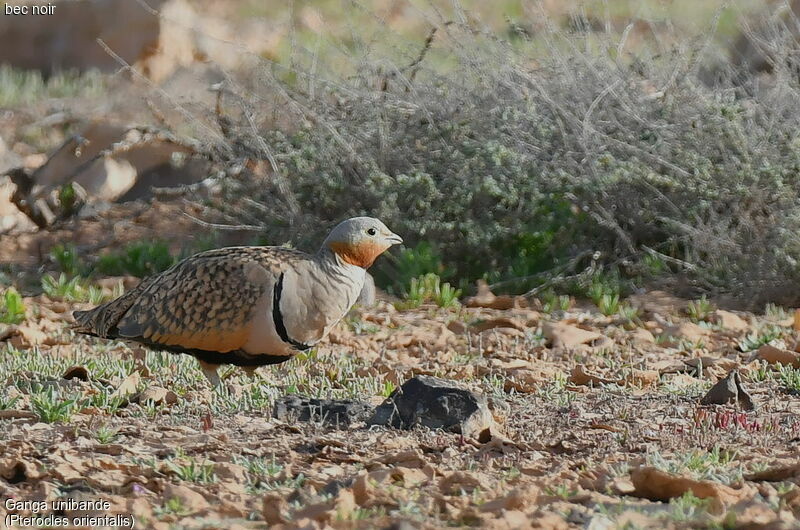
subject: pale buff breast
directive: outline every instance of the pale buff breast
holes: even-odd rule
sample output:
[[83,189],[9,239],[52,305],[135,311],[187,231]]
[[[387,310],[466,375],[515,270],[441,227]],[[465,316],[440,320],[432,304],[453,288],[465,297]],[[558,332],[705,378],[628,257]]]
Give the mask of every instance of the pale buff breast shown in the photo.
[[272,300],[273,292],[270,288],[256,306],[254,317],[249,337],[244,345],[241,349],[250,354],[257,355],[261,354],[274,355],[291,355],[297,352],[291,346],[283,341],[279,336],[275,327],[272,314]]
[[[345,315],[356,301],[363,286],[365,272],[363,268],[336,262],[321,262],[309,261],[284,270],[284,276],[280,299],[280,311],[286,332],[291,339],[297,342],[312,345],[322,340]],[[273,284],[257,304],[249,337],[242,350],[253,354],[290,355],[298,352],[282,339],[276,328],[273,302],[275,293]]]

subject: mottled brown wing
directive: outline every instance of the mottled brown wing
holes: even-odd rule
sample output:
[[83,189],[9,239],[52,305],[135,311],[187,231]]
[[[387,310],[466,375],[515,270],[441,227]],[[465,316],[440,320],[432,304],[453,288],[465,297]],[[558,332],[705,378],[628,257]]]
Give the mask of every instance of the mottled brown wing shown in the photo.
[[136,287],[128,291],[118,298],[87,311],[77,311],[73,313],[76,323],[74,328],[77,332],[105,338],[116,338],[116,326],[121,318],[136,301],[142,292],[152,282],[159,278],[155,276],[144,280]]
[[[231,247],[202,253],[187,259],[138,288],[133,300],[125,300],[123,305],[127,305],[116,324],[106,335],[145,342],[156,345],[222,352],[237,350],[248,341],[256,306],[273,284],[284,266],[307,256],[296,251],[273,247]],[[119,308],[115,308],[114,302],[122,302],[124,297],[93,310],[119,314]]]

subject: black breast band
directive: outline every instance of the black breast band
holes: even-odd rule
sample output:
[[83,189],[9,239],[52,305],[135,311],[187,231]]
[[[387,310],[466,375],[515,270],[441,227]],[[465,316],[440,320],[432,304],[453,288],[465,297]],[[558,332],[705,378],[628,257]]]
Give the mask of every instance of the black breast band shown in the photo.
[[303,351],[310,349],[312,345],[299,342],[294,340],[289,337],[284,323],[280,308],[280,301],[282,293],[284,274],[282,273],[279,278],[274,287],[272,312],[275,328],[281,340],[298,350]]

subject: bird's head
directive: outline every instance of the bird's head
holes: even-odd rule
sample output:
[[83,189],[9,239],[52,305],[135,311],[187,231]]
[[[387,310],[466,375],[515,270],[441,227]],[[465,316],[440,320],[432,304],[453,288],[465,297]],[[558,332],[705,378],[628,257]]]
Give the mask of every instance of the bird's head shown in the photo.
[[365,269],[372,265],[376,258],[393,245],[403,243],[402,238],[389,230],[380,220],[369,217],[356,217],[345,220],[334,228],[323,243],[323,249],[327,248],[335,254],[343,261],[349,264],[361,267]]

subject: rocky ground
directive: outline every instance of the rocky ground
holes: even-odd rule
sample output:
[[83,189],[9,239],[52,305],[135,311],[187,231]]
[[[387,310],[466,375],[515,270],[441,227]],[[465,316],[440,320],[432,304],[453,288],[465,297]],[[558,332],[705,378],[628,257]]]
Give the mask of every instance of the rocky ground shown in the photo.
[[[204,218],[202,207],[153,188],[201,187],[210,170],[183,160],[191,149],[149,129],[172,130],[214,119],[222,70],[241,68],[246,49],[275,61],[291,49],[280,44],[305,33],[312,43],[337,7],[288,9],[246,27],[229,15],[232,3],[169,0],[170,17],[148,20],[147,31],[126,32],[99,21],[108,31],[81,39],[94,50],[98,36],[119,50],[112,37],[159,35],[160,52],[122,54],[147,80],[115,74],[120,64],[100,48],[89,66],[106,68],[108,75],[38,77],[0,68],[0,172],[11,171],[31,188],[23,194],[11,178],[0,173],[0,526],[11,525],[6,517],[124,515],[113,527],[134,519],[136,528],[433,528],[470,526],[492,528],[800,528],[800,353],[800,321],[792,309],[769,306],[760,314],[723,311],[707,300],[683,300],[659,291],[642,292],[622,301],[600,291],[593,301],[553,295],[529,298],[495,295],[486,289],[447,307],[386,299],[354,310],[319,348],[280,366],[262,368],[253,380],[237,369],[226,369],[224,386],[214,391],[191,358],[133,349],[126,344],[74,335],[70,311],[91,307],[139,281],[85,270],[83,261],[159,238],[172,256],[206,247],[253,242],[253,232],[229,232],[209,240],[188,215]],[[0,33],[26,54],[36,48],[28,43],[56,34],[41,24],[32,32],[16,23],[15,32]],[[36,54],[16,64],[45,72],[64,59]],[[381,2],[387,13],[363,13],[364,20],[404,18],[397,2]],[[415,24],[414,58],[430,27],[422,16]],[[629,27],[631,44],[655,29],[650,22]],[[434,376],[418,391],[396,392],[418,376]],[[689,10],[671,15],[670,23],[702,20]],[[110,9],[108,19],[132,28],[135,20]],[[386,399],[408,414],[398,419],[386,417]],[[65,500],[109,502],[106,507],[53,504]],[[756,66],[762,56],[746,49],[736,53]],[[85,11],[50,19],[51,24],[85,17]],[[100,200],[80,209],[81,192]],[[573,2],[543,2],[553,11]],[[299,32],[279,23],[291,15]],[[491,11],[505,27],[507,22],[493,3]],[[346,23],[340,29],[349,39],[354,25]],[[127,256],[142,272],[150,265]],[[76,48],[75,61],[93,58]],[[243,2],[264,11],[264,2]]]
[[[704,300],[688,302],[657,291],[633,296],[607,317],[592,303],[563,298],[547,301],[493,295],[485,289],[448,310],[431,305],[401,311],[388,302],[354,310],[321,347],[284,365],[262,369],[254,380],[231,368],[222,388],[212,391],[192,358],[132,350],[123,344],[74,335],[68,328],[71,310],[91,306],[43,296],[24,297],[25,319],[15,325],[0,325],[0,496],[5,500],[108,499],[113,513],[133,514],[139,527],[166,528],[237,527],[316,528],[433,528],[462,525],[495,528],[793,528],[800,513],[800,466],[796,457],[800,433],[800,356],[795,351],[795,315],[771,306],[764,316],[720,311]],[[432,375],[476,394],[492,413],[459,433],[417,426],[367,426],[368,412],[412,376]],[[353,417],[303,417],[296,398],[274,418],[273,408],[286,395],[356,401]],[[700,404],[709,389],[732,371],[730,391],[710,398],[723,404]]]

